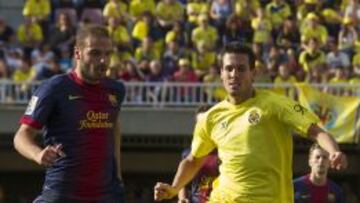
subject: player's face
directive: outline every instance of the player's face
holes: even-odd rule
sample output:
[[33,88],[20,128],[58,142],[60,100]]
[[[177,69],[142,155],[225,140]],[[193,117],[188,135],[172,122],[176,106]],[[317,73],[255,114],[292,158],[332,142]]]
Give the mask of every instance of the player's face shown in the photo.
[[112,48],[111,39],[103,37],[96,38],[91,36],[85,39],[83,47],[77,49],[77,54],[81,75],[85,81],[92,83],[97,83],[102,78],[106,76],[106,72],[110,62],[110,57],[112,52]]
[[313,173],[314,173],[321,176],[326,175],[329,167],[330,166],[329,153],[321,149],[315,149],[312,153],[310,158],[309,160],[309,164]]
[[242,54],[226,53],[223,58],[223,65],[221,69],[221,77],[224,86],[228,94],[233,97],[240,97],[243,95],[248,95],[249,91],[252,91],[252,86],[253,76],[254,72],[250,69],[249,58],[246,54]]

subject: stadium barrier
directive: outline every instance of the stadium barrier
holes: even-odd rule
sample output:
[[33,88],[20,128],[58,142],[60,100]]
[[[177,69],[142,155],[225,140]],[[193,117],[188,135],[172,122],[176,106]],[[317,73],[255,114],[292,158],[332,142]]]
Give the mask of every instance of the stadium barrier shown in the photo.
[[[213,104],[224,98],[225,94],[220,83],[186,83],[164,82],[126,82],[126,88],[127,94],[124,102],[124,106],[150,106],[159,108],[166,107],[195,107],[205,103],[209,104]],[[40,82],[22,83],[11,81],[4,81],[0,81],[0,105],[23,105],[27,104],[32,94],[40,84]],[[342,84],[311,84],[311,86],[319,90],[339,96],[360,96],[360,84]],[[271,89],[281,94],[297,99],[298,93],[298,89],[292,84],[275,85],[271,83],[256,83],[254,86],[261,89]]]

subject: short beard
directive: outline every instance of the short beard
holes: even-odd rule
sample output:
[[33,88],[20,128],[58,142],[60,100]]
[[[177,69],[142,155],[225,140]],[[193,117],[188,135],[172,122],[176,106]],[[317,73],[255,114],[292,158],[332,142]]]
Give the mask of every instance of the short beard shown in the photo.
[[88,83],[93,84],[98,83],[98,80],[93,78],[89,73],[88,74],[87,68],[85,64],[81,63],[80,66],[80,71],[83,78],[83,80],[84,80]]

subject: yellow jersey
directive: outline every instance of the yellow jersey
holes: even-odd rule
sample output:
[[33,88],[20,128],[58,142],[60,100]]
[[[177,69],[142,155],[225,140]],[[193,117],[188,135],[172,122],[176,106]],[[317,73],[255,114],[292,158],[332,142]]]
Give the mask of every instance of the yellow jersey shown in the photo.
[[291,133],[294,131],[305,137],[311,125],[319,122],[319,118],[296,102],[280,95],[275,94],[265,90],[256,90],[255,96],[238,105],[232,104],[225,100],[212,107],[197,123],[194,132],[191,154],[195,157],[202,157],[208,154],[216,147],[221,161],[220,170],[220,175],[215,188],[213,190],[210,197],[210,202],[235,203],[293,203],[292,164],[293,142]]

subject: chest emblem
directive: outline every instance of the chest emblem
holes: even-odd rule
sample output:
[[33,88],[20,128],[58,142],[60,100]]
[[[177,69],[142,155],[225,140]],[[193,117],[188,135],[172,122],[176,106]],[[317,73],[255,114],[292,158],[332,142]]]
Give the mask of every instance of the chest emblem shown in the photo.
[[109,102],[110,102],[112,106],[116,107],[118,104],[118,102],[116,96],[112,94],[109,94],[108,96]]
[[255,109],[253,110],[251,110],[248,116],[248,121],[251,125],[255,125],[259,123],[261,119],[261,115],[259,111],[260,110]]

